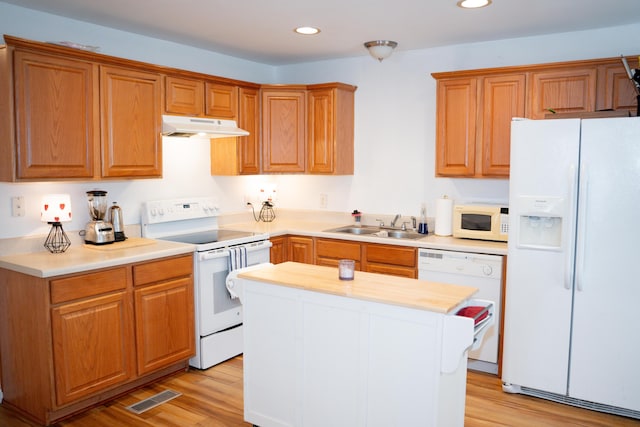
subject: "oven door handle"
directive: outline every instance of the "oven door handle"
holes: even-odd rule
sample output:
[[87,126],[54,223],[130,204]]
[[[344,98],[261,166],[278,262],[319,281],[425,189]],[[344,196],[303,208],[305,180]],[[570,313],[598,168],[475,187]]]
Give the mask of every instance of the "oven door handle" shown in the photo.
[[[228,257],[230,252],[229,250],[222,250],[224,251],[216,250],[212,250],[214,251],[204,252],[199,254],[198,259],[202,261],[207,260],[217,259],[221,258]],[[267,249],[272,247],[272,243],[267,240],[261,242],[258,244],[249,244],[245,245],[247,253],[255,252],[255,251]]]

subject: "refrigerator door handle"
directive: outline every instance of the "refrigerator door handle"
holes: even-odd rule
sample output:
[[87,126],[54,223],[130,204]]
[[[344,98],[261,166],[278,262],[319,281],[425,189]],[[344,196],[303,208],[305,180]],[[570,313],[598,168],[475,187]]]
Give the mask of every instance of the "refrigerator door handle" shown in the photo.
[[583,163],[580,169],[580,198],[579,202],[581,206],[579,210],[577,237],[576,235],[577,242],[580,242],[580,246],[576,245],[576,286],[578,291],[584,291],[584,271],[586,247],[586,235],[587,213],[589,186],[589,182],[587,169],[587,165]]
[[[565,243],[565,247],[567,248],[565,258],[565,272],[564,285],[565,289],[569,290],[572,288],[573,276],[573,266],[572,264],[574,256],[574,252],[573,245],[569,245]],[[573,201],[577,200],[576,187],[577,189],[577,178],[576,165],[572,163],[569,168],[568,180],[569,192],[569,200]],[[568,223],[565,231],[566,235],[565,242],[571,242],[571,234],[573,227]],[[566,219],[574,217],[573,212],[569,215],[565,214]]]

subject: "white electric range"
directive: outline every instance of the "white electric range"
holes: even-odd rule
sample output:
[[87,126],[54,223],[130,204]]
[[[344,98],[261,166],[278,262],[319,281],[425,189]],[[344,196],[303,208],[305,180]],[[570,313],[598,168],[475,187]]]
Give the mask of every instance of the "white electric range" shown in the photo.
[[200,369],[205,369],[242,353],[242,331],[243,311],[239,299],[231,297],[226,287],[226,280],[231,270],[270,262],[270,243],[266,234],[224,229],[220,229],[218,225],[219,208],[215,200],[209,197],[194,197],[177,199],[150,201],[144,203],[141,210],[142,237],[186,243],[195,245],[194,260],[194,282],[196,338],[196,355],[190,359],[190,365]]

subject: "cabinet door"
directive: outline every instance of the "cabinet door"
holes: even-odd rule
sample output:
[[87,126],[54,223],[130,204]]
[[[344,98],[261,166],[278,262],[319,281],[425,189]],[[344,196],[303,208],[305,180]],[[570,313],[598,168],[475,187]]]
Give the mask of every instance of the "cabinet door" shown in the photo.
[[477,80],[473,78],[460,78],[458,79],[442,80],[437,83],[436,145],[436,176],[473,176],[475,172],[477,100]]
[[309,237],[295,236],[290,236],[288,239],[288,260],[291,261],[310,264],[314,264],[314,250],[313,239]]
[[335,90],[328,89],[308,91],[307,129],[308,133],[307,142],[308,168],[308,172],[313,173],[332,173],[335,169],[335,117],[334,113],[335,103],[334,96]]
[[97,93],[98,81],[97,67],[92,63],[26,52],[16,51],[14,59],[16,130],[17,146],[16,179],[76,178],[93,178],[95,169],[94,161],[99,145],[99,117]]
[[204,83],[199,80],[190,79],[167,76],[165,79],[165,112],[169,114],[179,114],[193,116],[202,116],[204,112]]
[[482,107],[482,119],[480,145],[478,149],[481,154],[481,175],[489,177],[508,177],[510,162],[510,142],[511,122],[513,117],[525,117],[525,74],[511,74],[509,75],[491,76],[483,78]]
[[595,111],[596,102],[596,84],[597,72],[596,68],[568,68],[559,70],[544,70],[531,72],[528,77],[528,106],[527,117],[534,119],[544,119],[550,108],[557,113],[582,112],[590,112]]
[[238,137],[239,146],[240,170],[240,174],[256,174],[260,173],[260,98],[258,89],[246,88],[239,88],[239,107],[238,122],[240,128],[249,131],[249,136]]
[[102,117],[102,176],[119,178],[128,177],[160,177],[162,173],[161,105],[161,80],[158,74],[144,72],[123,68],[101,66],[101,81],[100,86]]
[[263,165],[262,170],[267,173],[272,172],[305,172],[305,91],[286,91],[262,90],[262,134],[263,152],[262,159]]
[[361,270],[361,244],[358,242],[345,241],[330,239],[316,239],[315,244],[315,264],[329,266],[338,266],[339,259],[351,259],[356,261],[355,266],[356,270]]
[[131,307],[129,300],[130,295],[126,292],[118,292],[106,296],[96,297],[78,302],[65,304],[52,308],[51,320],[57,405],[62,405],[118,384],[125,382],[134,376],[134,352]]
[[205,96],[206,102],[205,113],[207,116],[219,119],[226,119],[237,120],[238,112],[238,89],[236,86],[218,83],[206,82],[205,85]]
[[354,134],[354,93],[356,87],[342,84],[323,85],[312,85],[307,94],[308,99],[307,120],[307,172],[322,174],[353,174],[354,160],[353,138]]
[[373,244],[363,244],[363,250],[365,262],[364,270],[370,272],[380,273],[412,278],[417,278],[417,250],[414,248],[389,245]]
[[137,361],[138,375],[142,375],[191,357],[195,352],[195,339],[193,309],[193,281],[189,278],[182,278],[134,289],[135,298]]
[[288,261],[288,238],[285,236],[278,236],[276,237],[270,237],[270,242],[272,243],[272,247],[270,249],[270,263],[277,264]]
[[[622,64],[609,64],[600,66],[598,70],[597,105],[597,110],[628,110],[632,116],[637,116],[637,95],[633,84],[629,78]],[[630,68],[639,68],[634,60],[628,59]]]

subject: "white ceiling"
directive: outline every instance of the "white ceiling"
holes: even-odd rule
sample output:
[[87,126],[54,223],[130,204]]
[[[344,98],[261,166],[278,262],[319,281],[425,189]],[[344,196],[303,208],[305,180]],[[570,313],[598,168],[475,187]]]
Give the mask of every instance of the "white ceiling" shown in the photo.
[[[368,54],[362,44],[368,40],[386,39],[398,42],[397,50],[411,50],[478,41],[485,41],[624,25],[640,22],[640,0],[494,0],[489,7],[467,11],[456,6],[456,0],[170,0],[1,0],[7,3],[135,33],[197,47],[266,64],[279,65]],[[314,37],[294,34],[293,28],[302,25],[317,26],[322,32]],[[100,40],[91,43],[99,46]]]

